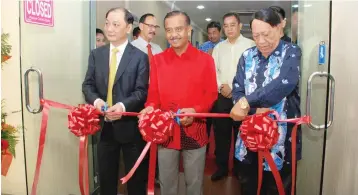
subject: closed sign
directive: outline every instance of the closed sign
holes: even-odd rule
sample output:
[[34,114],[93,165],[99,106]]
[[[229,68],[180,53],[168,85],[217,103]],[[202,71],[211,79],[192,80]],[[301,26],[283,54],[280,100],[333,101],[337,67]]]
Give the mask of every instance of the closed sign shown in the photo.
[[41,25],[54,27],[54,11],[53,0],[25,0],[23,1],[24,5],[24,19],[26,23],[36,24]]

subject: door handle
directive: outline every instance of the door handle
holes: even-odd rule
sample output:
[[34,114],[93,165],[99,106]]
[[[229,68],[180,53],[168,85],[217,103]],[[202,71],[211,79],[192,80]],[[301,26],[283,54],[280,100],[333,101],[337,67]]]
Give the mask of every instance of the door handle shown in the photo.
[[335,85],[335,81],[334,77],[330,74],[326,72],[315,72],[311,74],[307,82],[307,89],[306,108],[306,115],[310,116],[311,114],[311,103],[312,85],[312,81],[313,81],[315,77],[327,77],[328,80],[329,78],[330,84],[330,89],[329,87],[330,92],[329,105],[329,119],[327,123],[327,126],[325,124],[321,125],[320,125],[313,124],[312,120],[308,125],[311,129],[316,130],[321,130],[327,127],[328,129],[331,125],[332,125],[334,117],[333,118],[334,110],[334,105]]
[[41,112],[43,108],[43,106],[40,102],[39,106],[40,104],[39,108],[35,109],[33,109],[30,105],[29,86],[29,74],[30,72],[34,72],[37,73],[38,78],[39,96],[39,100],[43,99],[43,79],[42,72],[38,69],[32,67],[27,70],[26,71],[24,75],[25,91],[25,97],[26,109],[31,113],[36,114]]

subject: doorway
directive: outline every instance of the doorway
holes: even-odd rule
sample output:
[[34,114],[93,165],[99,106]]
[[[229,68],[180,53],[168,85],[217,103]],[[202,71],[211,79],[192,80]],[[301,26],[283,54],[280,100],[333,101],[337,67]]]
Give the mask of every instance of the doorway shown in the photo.
[[[329,54],[331,2],[327,1],[282,1],[278,2],[238,1],[233,2],[171,1],[147,1],[143,7],[144,1],[121,1],[117,2],[103,1],[94,2],[80,1],[55,1],[55,24],[52,28],[36,25],[32,25],[25,22],[22,15],[20,20],[21,34],[21,65],[22,75],[31,68],[40,72],[43,78],[43,88],[39,88],[38,74],[34,70],[29,75],[29,88],[23,90],[23,111],[24,141],[28,190],[30,193],[35,169],[41,119],[41,112],[34,113],[36,109],[40,108],[38,92],[43,90],[44,98],[72,105],[84,103],[81,90],[81,86],[87,67],[87,60],[90,50],[94,48],[95,37],[94,32],[96,27],[103,28],[105,12],[110,8],[121,6],[125,7],[138,16],[152,11],[160,22],[173,7],[186,11],[195,23],[194,27],[195,37],[191,40],[195,45],[205,43],[207,19],[222,21],[222,17],[226,12],[233,11],[239,12],[243,22],[242,35],[251,38],[248,22],[256,10],[273,5],[278,5],[284,7],[287,14],[287,34],[302,48],[301,83],[301,107],[302,115],[307,114],[306,109],[308,103],[313,121],[310,126],[302,126],[303,138],[303,159],[298,163],[297,186],[297,194],[309,194],[316,195],[321,194],[326,134],[330,124],[330,104],[328,78],[329,74],[322,74],[309,80],[311,75],[316,72],[329,73]],[[38,195],[47,194],[79,194],[77,169],[78,157],[78,139],[71,134],[66,127],[67,119],[67,114],[66,110],[51,109],[38,189]],[[98,179],[96,161],[96,141],[89,146],[90,158],[91,193],[96,194],[98,187]],[[228,195],[237,194],[239,187],[232,176],[229,180],[217,185],[216,194],[220,192]],[[168,48],[162,27],[154,40],[163,49]],[[319,52],[323,44],[326,52],[321,62]],[[25,98],[26,90],[30,96],[29,109],[27,109]],[[307,90],[312,94],[311,99],[306,100]],[[205,10],[198,10],[197,5],[205,5]],[[20,3],[20,9],[23,10],[24,3]],[[308,80],[311,87],[307,89]],[[224,188],[229,190],[223,193]],[[207,185],[213,185],[210,181]]]

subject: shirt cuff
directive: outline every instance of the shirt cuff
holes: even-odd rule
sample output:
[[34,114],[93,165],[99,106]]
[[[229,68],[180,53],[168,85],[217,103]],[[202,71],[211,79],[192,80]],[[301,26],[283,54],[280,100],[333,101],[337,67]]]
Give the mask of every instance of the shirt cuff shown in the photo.
[[93,105],[96,107],[96,103],[100,100],[102,99],[98,98],[94,101]]
[[153,103],[147,103],[146,102],[145,107],[150,107],[148,106],[155,108],[155,104]]
[[246,99],[251,109],[251,107],[258,107],[260,104],[259,100],[255,97],[252,96],[252,95],[249,95],[245,96]]
[[119,104],[122,108],[123,112],[126,112],[126,109],[123,103],[121,102],[116,103]]
[[[218,78],[217,80],[218,91],[220,94],[221,89],[220,89],[222,84],[220,80]],[[216,74],[217,74],[217,73],[216,72]]]

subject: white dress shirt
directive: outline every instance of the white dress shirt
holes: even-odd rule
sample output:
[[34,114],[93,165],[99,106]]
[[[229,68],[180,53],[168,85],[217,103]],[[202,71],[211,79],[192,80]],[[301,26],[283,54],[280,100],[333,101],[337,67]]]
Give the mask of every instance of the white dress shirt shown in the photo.
[[220,88],[222,84],[228,84],[232,90],[233,80],[236,74],[237,66],[240,58],[243,52],[249,48],[255,46],[255,42],[247,38],[242,35],[240,35],[234,43],[230,43],[228,39],[217,44],[214,48],[212,56],[213,56],[215,62],[217,79],[218,87],[220,93]]
[[[110,44],[109,58],[109,62],[111,62],[112,54],[112,50],[115,48],[117,48],[119,52],[116,55],[117,61],[116,65],[117,63],[116,69],[117,67],[116,72],[117,70],[119,65],[125,49],[128,43],[128,41],[127,39],[124,43],[116,47],[112,44]],[[123,110],[124,113],[126,110],[124,104],[121,102],[116,103],[119,104],[122,106]],[[94,106],[96,106],[96,104],[100,98],[99,98],[94,101]],[[107,65],[110,66],[110,64]]]
[[152,49],[152,54],[155,55],[162,52],[162,50],[160,46],[152,42],[149,43],[146,41],[140,36],[135,40],[130,43],[145,53],[148,54],[148,50],[147,45],[150,44]]

